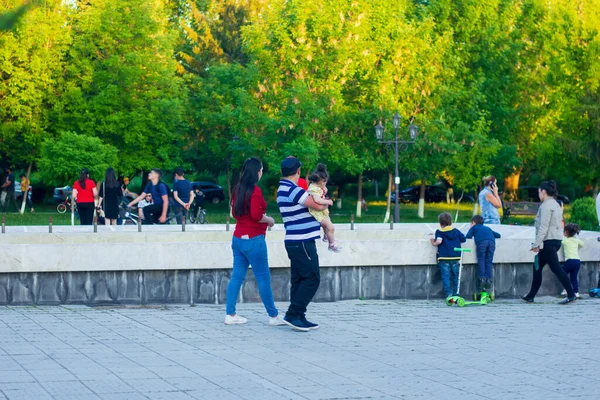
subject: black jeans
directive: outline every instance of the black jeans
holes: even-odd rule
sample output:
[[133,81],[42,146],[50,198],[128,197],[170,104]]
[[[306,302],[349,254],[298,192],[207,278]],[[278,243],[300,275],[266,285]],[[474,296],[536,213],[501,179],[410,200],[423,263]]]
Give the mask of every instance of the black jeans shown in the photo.
[[77,203],[77,209],[79,214],[80,220],[80,225],[93,225],[93,219],[95,210],[95,206],[94,202],[83,202],[81,203]]
[[159,219],[162,214],[163,206],[162,204],[151,204],[143,208],[143,212],[144,216],[146,222],[150,224],[160,224],[160,223]]
[[181,225],[182,224],[182,220],[184,216],[187,220],[188,210],[183,207],[178,203],[174,206],[174,209],[177,223]]
[[561,246],[561,240],[545,240],[542,248],[538,254],[538,269],[536,270],[534,263],[533,272],[533,279],[530,291],[525,297],[532,300],[536,295],[542,283],[542,274],[543,268],[547,263],[551,270],[557,277],[567,292],[567,296],[570,298],[575,297],[574,292],[568,277],[562,268],[559,262],[557,253]]
[[315,241],[311,240],[306,242],[286,242],[285,247],[289,258],[291,262],[291,278],[290,305],[286,315],[286,319],[293,320],[299,318],[304,318],[307,307],[316,293],[320,283],[320,278],[319,261]]
[[5,200],[2,206],[3,212],[6,212],[8,208],[9,202],[12,202],[15,209],[18,213],[20,211],[15,198],[15,193],[12,189],[11,191],[5,191],[6,195]]
[[579,292],[578,274],[580,269],[580,260],[576,259],[567,259],[563,265],[563,269],[565,273],[569,276],[572,287],[574,292],[577,293]]

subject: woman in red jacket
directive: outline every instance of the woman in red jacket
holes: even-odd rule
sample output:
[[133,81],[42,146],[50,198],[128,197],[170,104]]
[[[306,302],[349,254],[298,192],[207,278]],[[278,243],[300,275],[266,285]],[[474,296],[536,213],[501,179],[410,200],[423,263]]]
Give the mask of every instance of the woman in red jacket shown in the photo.
[[93,225],[93,220],[95,208],[95,198],[97,197],[98,193],[95,183],[89,177],[89,171],[85,168],[80,171],[79,181],[74,182],[73,186],[72,197],[76,201],[80,219],[80,225]]
[[262,176],[263,170],[262,162],[258,158],[252,157],[245,161],[243,167],[239,184],[234,189],[232,196],[232,213],[236,221],[236,227],[232,239],[233,261],[233,269],[231,279],[228,285],[226,296],[227,307],[226,311],[225,324],[229,325],[246,323],[247,319],[236,314],[236,302],[242,285],[246,277],[248,267],[252,265],[253,272],[257,283],[259,294],[269,316],[269,325],[277,326],[284,324],[274,303],[271,285],[271,277],[268,262],[268,256],[265,236],[267,228],[274,225],[274,219],[266,215],[266,204],[260,188],[256,185]]

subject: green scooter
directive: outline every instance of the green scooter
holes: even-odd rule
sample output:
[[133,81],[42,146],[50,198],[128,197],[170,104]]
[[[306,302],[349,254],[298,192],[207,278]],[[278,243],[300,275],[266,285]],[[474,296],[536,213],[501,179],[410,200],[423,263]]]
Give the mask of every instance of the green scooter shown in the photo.
[[457,251],[461,253],[461,257],[459,267],[458,281],[457,294],[456,296],[452,296],[446,299],[446,303],[449,307],[455,304],[459,307],[463,307],[466,305],[471,305],[476,304],[481,305],[485,305],[493,301],[493,293],[491,296],[485,289],[481,293],[481,297],[479,301],[465,301],[465,299],[460,296],[460,288],[461,276],[463,264],[463,254],[472,252],[471,248],[454,248],[454,251]]

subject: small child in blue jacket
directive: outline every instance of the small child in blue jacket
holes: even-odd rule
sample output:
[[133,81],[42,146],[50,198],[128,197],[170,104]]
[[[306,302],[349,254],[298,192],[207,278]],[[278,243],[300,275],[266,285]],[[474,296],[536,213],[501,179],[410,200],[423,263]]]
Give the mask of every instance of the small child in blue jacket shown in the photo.
[[466,236],[467,239],[474,238],[475,241],[478,264],[479,289],[489,291],[492,285],[493,275],[493,260],[495,249],[495,239],[502,236],[484,224],[484,218],[480,215],[474,215],[471,220],[471,227]]
[[463,233],[452,227],[452,216],[448,213],[441,213],[438,218],[440,225],[440,229],[436,230],[435,235],[435,239],[430,239],[431,244],[438,247],[437,258],[440,268],[443,287],[446,298],[457,295],[459,267],[459,262],[461,258],[461,253],[454,250],[456,248],[460,248],[462,243],[467,242]]

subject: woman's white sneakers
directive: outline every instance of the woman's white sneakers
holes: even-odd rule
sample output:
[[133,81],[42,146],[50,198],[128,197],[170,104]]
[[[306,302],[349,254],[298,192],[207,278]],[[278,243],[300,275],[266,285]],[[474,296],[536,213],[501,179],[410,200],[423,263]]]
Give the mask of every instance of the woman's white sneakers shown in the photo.
[[247,319],[236,314],[237,315],[230,316],[232,315],[226,315],[224,323],[227,325],[244,324],[246,324],[248,320]]
[[269,317],[269,325],[272,326],[278,326],[285,325],[285,321],[284,323],[283,318],[280,313],[277,316],[273,317]]
[[[227,325],[245,324],[248,322],[247,318],[242,317],[236,314],[232,316],[226,314],[224,323]],[[269,322],[268,322],[270,326],[278,326],[285,325],[283,318],[280,313],[275,317],[269,317]]]

